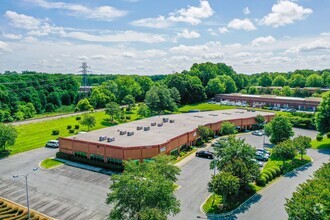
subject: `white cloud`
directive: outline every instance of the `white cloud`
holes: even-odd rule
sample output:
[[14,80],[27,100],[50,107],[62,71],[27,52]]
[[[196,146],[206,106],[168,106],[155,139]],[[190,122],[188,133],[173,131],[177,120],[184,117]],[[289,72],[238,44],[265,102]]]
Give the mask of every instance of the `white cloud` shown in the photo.
[[210,32],[208,33],[213,36],[217,36],[218,34],[212,29],[210,28],[206,31]]
[[248,57],[252,55],[250,52],[240,52],[236,54],[235,53],[234,57]]
[[243,13],[246,15],[247,15],[251,13],[248,7],[246,7],[243,9]]
[[9,21],[10,24],[15,27],[31,30],[33,29],[37,29],[41,23],[42,22],[38,19],[33,18],[35,17],[25,15],[23,14],[19,14],[15,12],[11,11],[6,11],[4,15]]
[[174,53],[192,53],[196,52],[200,53],[204,51],[207,51],[208,50],[208,46],[206,45],[198,45],[190,46],[182,45],[181,43],[181,45],[174,47],[170,48],[170,51]]
[[259,46],[263,44],[268,44],[276,42],[276,39],[270,35],[266,37],[259,37],[255,39],[251,42],[252,46]]
[[203,53],[202,58],[207,60],[214,59],[218,59],[216,60],[222,59],[224,58],[224,54],[219,52],[217,53],[210,53],[204,54]]
[[180,38],[184,38],[189,39],[199,38],[200,36],[200,34],[198,32],[194,31],[189,32],[189,30],[188,29],[184,29],[180,34],[179,32],[177,36]]
[[24,42],[33,43],[37,42],[39,40],[37,38],[30,36],[26,37],[24,37],[23,40]]
[[147,50],[143,53],[148,57],[157,57],[164,56],[168,53],[164,52],[166,51],[154,49],[149,49],[151,50]]
[[285,52],[291,53],[308,52],[322,50],[330,50],[330,42],[328,41],[322,40],[324,39],[320,39],[318,40],[312,41],[308,43],[305,43],[295,47],[290,48]]
[[102,6],[93,8],[89,8],[85,6],[77,4],[73,4],[61,2],[50,2],[43,0],[26,0],[27,2],[32,3],[41,7],[49,9],[62,9],[67,10],[69,15],[79,17],[98,20],[109,21],[113,20],[115,18],[121,17],[127,15],[127,11],[120,10],[110,6]]
[[223,34],[228,32],[228,29],[225,27],[219,27],[218,32],[219,30],[219,33]]
[[0,52],[7,52],[11,51],[11,50],[8,44],[2,41],[0,41]]
[[233,20],[229,22],[228,27],[229,28],[238,30],[242,30],[249,31],[256,30],[256,28],[252,22],[248,19],[233,19]]
[[110,35],[94,35],[86,33],[80,32],[70,32],[66,34],[66,37],[92,42],[134,42],[153,43],[157,43],[166,41],[166,40],[163,36],[154,34],[144,33],[132,31],[125,31],[123,32],[117,33]]
[[103,60],[107,59],[107,56],[103,55],[94,55],[90,57],[91,59],[98,60]]
[[155,18],[144,18],[131,22],[132,25],[137,26],[155,28],[165,28],[170,26],[174,23],[181,22],[188,23],[192,25],[196,25],[201,23],[203,19],[207,18],[213,15],[214,12],[210,5],[208,1],[204,0],[201,0],[200,3],[199,7],[192,6],[188,6],[188,8],[183,8],[178,10],[174,12],[169,13],[168,17],[163,16],[159,16]]
[[22,39],[22,35],[18,34],[3,33],[2,36],[5,38],[12,40],[17,40]]
[[134,53],[130,52],[125,52],[121,54],[122,57],[127,58],[135,58],[136,56]]
[[306,18],[309,15],[313,13],[313,10],[309,8],[305,8],[301,6],[296,3],[286,0],[280,0],[278,3],[274,4],[272,8],[272,12],[261,19],[260,24],[275,27],[283,26],[294,23],[297,20],[302,20]]
[[172,23],[163,16],[160,16],[156,18],[145,18],[131,22],[132,25],[135,26],[145,27],[154,28],[165,28],[169,27]]
[[78,56],[78,60],[83,61],[89,60],[88,59],[88,57],[86,56]]

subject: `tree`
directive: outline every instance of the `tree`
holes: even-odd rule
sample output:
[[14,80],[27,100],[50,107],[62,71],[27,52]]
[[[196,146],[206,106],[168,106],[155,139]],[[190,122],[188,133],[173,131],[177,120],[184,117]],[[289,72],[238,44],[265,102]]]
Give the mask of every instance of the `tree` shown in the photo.
[[128,105],[128,108],[131,109],[131,108],[135,103],[135,99],[132,95],[128,94],[130,95],[126,95],[123,101],[123,104]]
[[82,117],[81,121],[80,119],[80,124],[84,126],[87,126],[88,128],[88,132],[90,129],[90,128],[94,127],[96,125],[96,121],[95,117],[89,114],[83,114]]
[[77,105],[77,107],[79,110],[80,111],[87,111],[91,109],[92,108],[93,108],[88,99],[86,98],[81,100],[80,100]]
[[225,92],[228,93],[233,93],[237,91],[237,87],[234,80],[229,76],[225,75],[221,76],[219,76],[220,82],[224,84],[225,86]]
[[270,122],[265,126],[265,134],[268,136],[270,136],[270,142],[274,144],[275,144],[279,143],[288,139],[294,135],[294,133],[292,129],[292,125],[287,117],[279,115],[278,115]]
[[17,131],[15,127],[9,124],[8,125],[1,123],[0,124],[0,147],[1,151],[6,151],[6,146],[10,146],[15,144],[16,139],[18,135]]
[[280,95],[287,96],[291,96],[293,92],[292,91],[290,87],[288,86],[284,86],[280,92]]
[[255,87],[253,86],[249,88],[248,91],[249,94],[258,94],[258,89]]
[[198,126],[197,131],[197,133],[201,138],[203,142],[207,141],[209,137],[213,136],[214,134],[211,128],[204,126]]
[[118,116],[121,112],[120,105],[115,102],[111,102],[107,104],[105,109],[105,113],[111,117],[111,122],[113,122],[115,116]]
[[320,75],[316,74],[311,74],[311,75],[307,77],[306,82],[306,86],[309,87],[322,87],[323,85],[323,79]]
[[[108,193],[106,203],[114,205],[109,215],[109,219],[134,219],[138,220],[147,219],[165,219],[167,215],[174,215],[178,213],[180,205],[174,194],[175,188],[173,178],[180,173],[179,168],[168,162],[171,159],[163,159],[168,156],[161,155],[156,157],[154,162],[137,163],[133,161],[129,162],[125,162],[125,169],[122,174],[112,175],[112,183],[110,186],[110,193]],[[157,168],[161,168],[165,165],[167,167],[163,169],[154,169]],[[158,157],[162,157],[162,159],[158,159]]]
[[239,177],[239,182],[241,187],[248,187],[248,184],[256,179],[260,174],[258,165],[253,161],[255,154],[255,149],[250,145],[244,142],[246,140],[239,139],[234,136],[229,136],[228,141],[219,141],[218,145],[222,147],[215,147],[214,150],[215,160],[211,161],[210,168],[212,169],[216,166],[218,170],[229,172],[234,176]]
[[283,87],[283,86],[287,85],[287,81],[285,77],[281,75],[277,76],[274,80],[272,84],[274,86],[279,86]]
[[181,98],[179,91],[174,87],[173,87],[169,89],[171,97],[176,104],[180,104]]
[[230,122],[226,121],[221,124],[221,129],[220,131],[222,135],[236,134],[235,133],[237,132],[234,124]]
[[299,135],[299,136],[293,139],[293,144],[295,148],[299,153],[301,156],[301,160],[303,160],[303,155],[307,154],[306,153],[306,149],[311,147],[311,138],[307,137],[308,136],[303,136]]
[[259,128],[261,128],[264,123],[265,123],[265,119],[262,115],[258,114],[255,118],[256,123],[257,123]]
[[319,132],[324,133],[330,132],[330,92],[326,92],[328,93],[324,94],[322,101],[319,106],[318,105],[316,116],[315,114],[315,119],[316,127]]
[[305,85],[306,80],[304,76],[300,74],[294,74],[291,78],[290,82],[290,86],[293,87],[298,87],[303,88]]
[[320,169],[315,172],[313,179],[309,179],[304,183],[300,184],[297,188],[290,199],[286,199],[285,209],[288,214],[288,219],[291,220],[301,219],[306,220],[314,219],[323,220],[329,219],[330,214],[329,209],[330,205],[330,201],[329,197],[330,193],[330,180],[329,182],[330,174],[330,163],[328,163],[323,165]]
[[222,84],[219,78],[214,78],[209,81],[205,89],[206,93],[208,97],[213,97],[217,94],[219,94],[225,92],[226,88],[223,82]]
[[140,104],[140,106],[137,113],[139,115],[142,117],[148,117],[150,114],[150,110],[147,105],[143,104]]
[[272,153],[273,153],[274,157],[281,159],[282,159],[283,163],[283,166],[285,166],[285,161],[288,160],[292,159],[294,158],[296,154],[296,150],[293,144],[293,141],[291,140],[286,140],[280,143],[275,146]]
[[165,86],[152,86],[150,90],[146,93],[145,102],[151,111],[158,112],[159,114],[159,112],[167,110],[173,112],[178,107],[171,96],[171,93],[169,89]]
[[234,176],[229,172],[219,172],[217,175],[213,176],[211,180],[208,184],[209,188],[209,191],[221,196],[223,205],[226,206],[227,202],[227,198],[231,195],[233,195],[237,194],[240,186],[238,177]]
[[272,79],[269,74],[264,74],[260,77],[259,81],[259,85],[265,87],[271,86],[272,84]]

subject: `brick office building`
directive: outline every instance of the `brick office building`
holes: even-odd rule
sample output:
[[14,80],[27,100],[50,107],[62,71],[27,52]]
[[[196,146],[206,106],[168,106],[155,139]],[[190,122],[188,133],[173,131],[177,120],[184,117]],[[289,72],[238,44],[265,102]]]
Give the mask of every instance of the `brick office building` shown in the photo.
[[269,106],[283,108],[293,108],[301,110],[310,110],[315,111],[318,106],[322,100],[322,98],[309,97],[307,98],[289,97],[270,95],[251,95],[245,94],[235,93],[233,94],[217,94],[214,99],[219,102],[222,101],[238,102],[245,103],[249,104],[250,106],[257,107]]
[[156,156],[161,153],[169,154],[174,151],[180,152],[181,147],[194,145],[198,137],[196,130],[199,125],[209,126],[216,134],[221,128],[221,123],[225,121],[229,121],[242,128],[248,128],[252,125],[256,124],[255,117],[259,114],[264,116],[267,122],[274,117],[273,113],[257,111],[254,112],[245,110],[234,109],[234,110],[200,112],[160,116],[156,116],[94,131],[65,138],[60,138],[60,152],[85,159],[108,163],[121,166],[123,160],[137,160],[141,161],[149,159]]

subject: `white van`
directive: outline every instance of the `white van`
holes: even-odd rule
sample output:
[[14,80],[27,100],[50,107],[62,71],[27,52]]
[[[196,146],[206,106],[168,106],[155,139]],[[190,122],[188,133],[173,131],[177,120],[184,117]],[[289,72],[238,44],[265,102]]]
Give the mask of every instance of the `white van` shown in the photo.
[[59,141],[57,140],[51,140],[46,143],[46,147],[58,148],[59,146]]

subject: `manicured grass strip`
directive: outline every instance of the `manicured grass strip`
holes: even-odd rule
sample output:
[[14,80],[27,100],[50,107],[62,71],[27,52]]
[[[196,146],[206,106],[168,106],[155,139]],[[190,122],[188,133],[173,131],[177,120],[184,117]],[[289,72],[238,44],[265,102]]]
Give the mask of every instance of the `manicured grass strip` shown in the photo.
[[313,140],[312,139],[311,145],[312,143],[312,148],[315,149],[330,149],[330,138],[328,138],[327,139],[326,134],[321,141]]
[[[44,147],[48,140],[54,140],[60,137],[66,137],[74,135],[80,131],[87,131],[87,127],[85,127],[79,124],[79,121],[76,120],[76,116],[70,116],[72,117],[67,117],[51,120],[46,121],[27,124],[19,125],[15,126],[18,132],[18,136],[16,140],[15,145],[7,148],[11,150],[10,155],[12,155],[34,149]],[[109,116],[103,112],[99,112],[89,113],[96,118],[96,126],[90,129],[95,130],[114,125],[113,123],[109,122]],[[130,114],[125,115],[131,117],[130,121],[138,119],[138,115],[136,113],[136,109]],[[69,130],[67,129],[67,125],[71,125],[74,130],[74,125],[80,125],[79,129],[75,129],[73,133],[69,133]],[[52,135],[52,130],[58,130],[60,131],[59,135]]]
[[178,111],[182,113],[187,112],[189,112],[191,110],[210,111],[213,110],[221,110],[234,109],[237,107],[233,106],[228,106],[216,104],[203,103],[199,103],[197,104],[193,104],[181,106],[178,110]]
[[[284,174],[293,170],[294,169],[299,167],[307,163],[311,162],[311,158],[309,156],[305,155],[303,156],[303,160],[301,160],[300,155],[298,155],[292,160],[287,160],[285,163],[285,168],[283,172],[284,172]],[[282,167],[283,165],[283,161],[279,159],[273,157],[273,155],[272,155],[264,167],[264,169],[270,168],[275,166]]]
[[63,163],[59,161],[55,160],[52,158],[48,158],[44,160],[43,160],[40,165],[41,167],[45,169],[49,169],[62,165]]
[[219,213],[218,205],[222,203],[222,197],[218,195],[214,194],[212,194],[206,201],[203,205],[202,208],[204,212],[209,214],[212,213]]
[[185,155],[181,157],[179,156],[175,162],[176,163],[180,162],[181,161],[187,157],[194,153],[198,150],[198,148],[194,148],[190,151],[186,152],[186,154]]

